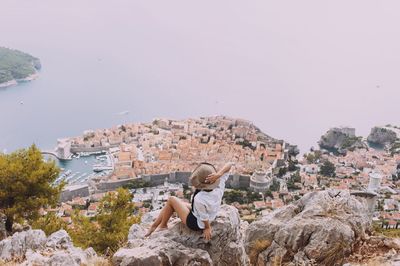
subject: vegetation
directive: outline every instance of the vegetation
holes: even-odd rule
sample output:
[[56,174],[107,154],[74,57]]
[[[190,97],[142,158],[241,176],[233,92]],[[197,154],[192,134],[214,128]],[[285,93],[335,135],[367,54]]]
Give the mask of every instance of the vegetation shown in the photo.
[[356,142],[360,142],[362,141],[362,137],[352,136],[347,136],[343,141],[341,147],[343,149],[347,149],[351,151],[353,151],[355,147],[353,146],[358,143]]
[[254,192],[250,190],[239,190],[231,189],[229,190],[225,190],[224,195],[224,199],[227,204],[230,204],[234,202],[238,202],[240,204],[250,203],[256,201],[262,200],[262,195],[256,192]]
[[396,154],[400,153],[400,141],[398,140],[392,144],[389,150],[392,156],[395,154]]
[[133,215],[135,207],[133,202],[132,204],[132,194],[126,189],[120,188],[116,191],[107,193],[105,197],[101,200],[97,216],[91,218],[81,215],[77,211],[72,218],[74,226],[68,230],[69,233],[75,244],[84,248],[92,247],[101,254],[110,255],[116,252],[127,240],[129,229],[132,224],[140,222],[140,217]]
[[278,177],[282,177],[287,173],[288,169],[285,167],[281,167],[281,169],[280,167],[277,175]]
[[129,189],[133,189],[142,188],[151,187],[151,186],[150,182],[140,179],[135,179],[128,184],[123,187]]
[[301,188],[294,184],[296,183],[300,183],[301,181],[300,173],[299,170],[297,171],[291,175],[287,182],[287,186],[288,190],[297,190]]
[[41,207],[51,206],[55,206],[58,201],[63,184],[57,185],[53,184],[60,172],[54,161],[50,162],[45,162],[39,149],[34,145],[26,149],[18,150],[10,154],[0,154],[0,211],[4,213],[6,217],[6,231],[11,232],[14,221],[22,222],[23,220],[34,221],[40,216],[38,212]]
[[50,212],[34,221],[33,220],[32,227],[34,229],[39,229],[43,230],[46,234],[47,235],[49,235],[57,231],[62,229],[67,230],[67,223],[63,221],[60,217],[56,216],[56,214],[52,212]]
[[304,154],[304,156],[309,164],[316,163],[321,159],[321,155],[322,155],[321,151],[317,151],[319,150],[312,152],[311,152],[307,154]]
[[250,252],[249,253],[249,257],[251,265],[256,265],[257,263],[258,255],[263,251],[269,247],[272,243],[270,240],[266,239],[260,239],[256,240],[252,243],[251,244]]
[[400,228],[398,229],[386,229],[382,227],[383,226],[377,223],[373,223],[373,226],[374,234],[378,235],[382,235],[387,237],[398,238],[400,237]]
[[335,165],[328,160],[325,160],[321,166],[320,167],[320,171],[319,173],[324,176],[330,177],[334,177],[336,175],[335,172],[336,170]]
[[280,187],[280,182],[274,178],[271,185],[269,189],[271,191],[278,191]]
[[19,51],[6,48],[0,46],[0,83],[4,83],[16,79],[23,79],[36,72],[36,70],[40,68],[40,64],[38,59],[28,54]]
[[289,160],[288,163],[288,171],[291,172],[299,170],[300,168],[297,166],[298,162],[297,160]]

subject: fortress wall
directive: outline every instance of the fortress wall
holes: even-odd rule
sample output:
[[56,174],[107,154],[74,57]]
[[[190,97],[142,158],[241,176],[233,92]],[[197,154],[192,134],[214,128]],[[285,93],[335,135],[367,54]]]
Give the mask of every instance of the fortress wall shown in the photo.
[[[150,186],[156,186],[163,185],[167,177],[168,182],[173,183],[180,183],[184,184],[189,185],[189,179],[191,172],[172,172],[174,173],[165,174],[147,175],[136,178],[125,179],[116,181],[108,182],[102,182],[97,185],[98,189],[103,192],[117,189],[119,187],[126,185],[134,180],[142,180],[150,183]],[[241,189],[247,189],[250,185],[250,176],[240,175],[234,174],[236,175],[230,175],[226,183],[226,188]]]
[[119,144],[113,144],[107,147],[100,146],[94,147],[85,147],[75,146],[71,146],[70,152],[72,153],[83,152],[94,152],[105,151],[109,149],[109,148],[118,147],[119,147]]

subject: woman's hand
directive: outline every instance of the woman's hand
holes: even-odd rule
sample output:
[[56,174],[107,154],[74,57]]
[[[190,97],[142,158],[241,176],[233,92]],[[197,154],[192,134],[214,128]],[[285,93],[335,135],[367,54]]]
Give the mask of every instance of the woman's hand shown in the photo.
[[211,239],[211,227],[210,227],[203,229],[203,235],[204,239],[208,241],[209,240]]
[[210,174],[206,177],[205,182],[207,183],[211,183],[211,184],[213,183],[220,178],[220,175],[217,173],[213,173],[211,174]]

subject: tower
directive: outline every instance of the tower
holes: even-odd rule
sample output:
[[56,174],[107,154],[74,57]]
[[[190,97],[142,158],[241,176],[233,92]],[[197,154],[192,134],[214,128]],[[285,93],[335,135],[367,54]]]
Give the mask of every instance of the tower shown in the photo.
[[377,192],[379,190],[382,177],[383,176],[379,173],[375,172],[369,174],[369,181],[368,188],[367,190],[371,192]]

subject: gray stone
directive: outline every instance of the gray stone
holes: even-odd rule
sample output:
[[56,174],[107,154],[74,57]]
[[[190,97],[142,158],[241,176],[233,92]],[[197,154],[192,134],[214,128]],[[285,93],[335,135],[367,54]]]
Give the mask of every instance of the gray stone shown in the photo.
[[141,226],[137,224],[134,224],[130,227],[128,235],[128,240],[131,240],[143,238],[146,232],[146,230]]
[[25,261],[20,265],[25,266],[35,266],[44,265],[48,265],[48,260],[50,259],[37,252],[35,252],[31,250],[27,250],[26,254],[25,255],[26,258]]
[[367,145],[359,138],[355,136],[355,128],[340,127],[342,128],[331,128],[323,135],[318,143],[321,148],[329,150],[334,150],[340,153],[346,153],[347,150],[351,150],[357,148],[367,148]]
[[395,142],[398,137],[399,139],[399,133],[398,133],[400,130],[395,128],[389,127],[376,127],[372,128],[370,133],[367,139],[368,141],[369,142],[380,145],[389,145]]
[[15,259],[19,259],[23,257],[28,249],[34,250],[43,247],[46,241],[46,237],[43,231],[39,230],[31,230],[27,231],[24,231],[16,233],[10,237],[1,241],[0,242],[0,259],[7,260]]
[[48,237],[46,244],[47,247],[55,249],[61,249],[59,248],[66,249],[72,247],[72,241],[70,237],[66,231],[64,230],[60,230],[56,232],[55,232]]
[[245,248],[251,259],[256,265],[269,265],[278,259],[284,262],[293,261],[296,265],[309,264],[314,261],[318,264],[330,265],[332,263],[340,263],[343,258],[351,253],[352,244],[359,240],[367,239],[367,232],[371,229],[371,224],[366,207],[347,191],[332,190],[328,191],[311,192],[292,204],[285,206],[250,224],[245,234]]
[[78,266],[81,265],[77,263],[71,255],[63,251],[57,251],[49,258],[48,263],[49,266]]
[[89,259],[96,257],[97,255],[96,251],[91,247],[88,248],[84,251],[88,260]]
[[62,230],[56,232],[52,234],[47,238],[42,230],[29,230],[27,231],[17,232],[12,236],[0,242],[0,260],[8,261],[15,260],[22,261],[20,260],[26,259],[20,264],[25,266],[52,265],[86,265],[90,259],[96,259],[97,257],[96,252],[91,248],[84,250],[80,248],[74,247],[69,236],[66,231]]
[[[117,251],[113,258],[114,265],[239,265],[248,265],[247,258],[242,241],[242,236],[240,230],[240,221],[237,209],[231,206],[226,205],[222,205],[217,217],[211,224],[212,228],[212,238],[208,241],[204,240],[201,232],[196,232],[189,229],[180,222],[172,226],[169,230],[165,230],[153,233],[147,240],[131,238],[130,242],[135,240],[137,244],[131,243],[130,248],[123,248]],[[131,232],[143,232],[136,225]],[[134,234],[135,237],[141,234]]]
[[144,225],[153,223],[153,222],[158,216],[161,210],[155,210],[157,211],[152,211],[145,214],[141,217],[141,224]]

